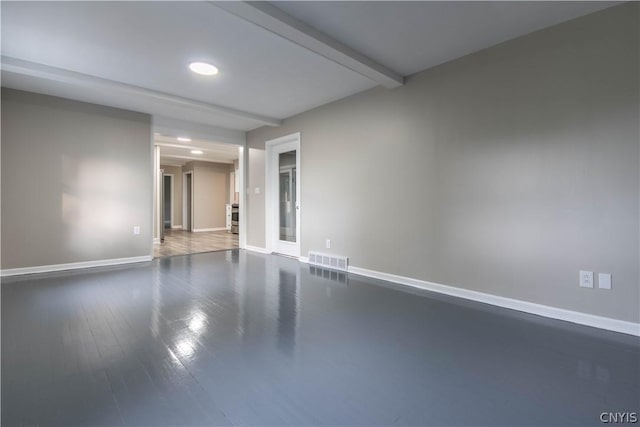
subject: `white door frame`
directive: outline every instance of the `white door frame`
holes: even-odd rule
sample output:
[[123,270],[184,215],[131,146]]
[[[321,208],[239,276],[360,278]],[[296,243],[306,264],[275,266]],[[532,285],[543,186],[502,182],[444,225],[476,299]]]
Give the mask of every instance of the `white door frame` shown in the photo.
[[249,152],[248,147],[242,146],[238,146],[238,169],[237,173],[239,174],[238,180],[239,204],[239,247],[245,249],[247,245],[247,213],[248,189],[245,183],[249,181],[246,180],[246,175],[248,171],[248,152]]
[[160,146],[156,145],[153,145],[153,164],[152,168],[153,184],[153,193],[152,197],[153,203],[153,208],[151,212],[151,222],[153,231],[152,234],[152,248],[150,253],[153,257],[153,245],[161,243],[161,207],[161,180],[160,157]]
[[[170,204],[170,228],[173,229],[175,225],[174,218],[175,217],[174,212],[174,192],[175,174],[171,173],[163,173],[163,191],[164,189],[164,178],[165,176],[169,176],[171,181],[170,188],[170,199],[171,197]],[[164,201],[164,196],[163,199]],[[164,210],[164,205],[163,208]]]
[[266,155],[265,174],[265,245],[268,252],[278,252],[279,240],[279,228],[276,224],[278,208],[276,198],[278,195],[279,169],[275,154],[277,149],[286,149],[286,151],[296,150],[296,207],[296,240],[295,244],[291,244],[291,253],[284,254],[300,258],[301,240],[300,226],[301,212],[301,204],[300,191],[301,187],[300,172],[300,133],[296,133],[271,140],[265,142]]
[[[193,175],[193,171],[187,171],[183,173],[183,201],[182,205],[183,207],[183,216],[182,214],[183,222],[183,229],[191,232],[194,228],[193,220],[194,216],[194,208],[193,210],[194,202],[194,196],[193,192],[194,184]],[[191,194],[190,213],[189,224],[189,228],[186,228],[187,210],[187,182],[186,175],[191,175],[190,186],[189,190]]]

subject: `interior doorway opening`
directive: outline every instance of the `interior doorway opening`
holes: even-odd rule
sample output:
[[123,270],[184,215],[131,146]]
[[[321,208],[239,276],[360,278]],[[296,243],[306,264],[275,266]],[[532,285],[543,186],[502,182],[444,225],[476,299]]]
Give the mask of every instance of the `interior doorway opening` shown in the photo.
[[157,203],[154,212],[156,226],[153,253],[155,257],[161,257],[240,248],[245,239],[244,206],[246,199],[246,192],[242,192],[244,168],[244,146],[201,140],[192,137],[190,142],[177,144],[177,137],[156,136],[155,141],[157,159],[154,171],[159,175],[156,184]]
[[173,209],[174,203],[173,174],[166,174],[166,172],[163,176],[163,223],[164,229],[171,229],[173,225]]
[[191,232],[193,231],[193,225],[192,227],[193,219],[193,187],[192,172],[183,172],[183,230]]

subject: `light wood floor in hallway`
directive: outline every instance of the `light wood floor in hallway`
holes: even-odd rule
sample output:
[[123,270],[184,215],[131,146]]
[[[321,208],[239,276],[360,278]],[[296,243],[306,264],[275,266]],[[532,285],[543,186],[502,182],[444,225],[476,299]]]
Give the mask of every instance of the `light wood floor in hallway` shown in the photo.
[[154,258],[198,253],[239,248],[238,235],[229,233],[226,231],[194,232],[166,229],[164,242],[160,244],[154,245]]

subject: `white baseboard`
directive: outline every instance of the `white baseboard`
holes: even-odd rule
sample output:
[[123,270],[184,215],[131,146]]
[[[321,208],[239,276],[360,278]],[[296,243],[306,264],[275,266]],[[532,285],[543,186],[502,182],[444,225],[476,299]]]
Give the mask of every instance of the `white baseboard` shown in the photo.
[[218,227],[214,228],[209,228],[197,229],[193,229],[192,232],[203,232],[218,231],[222,231],[226,230],[226,227]]
[[181,225],[173,225],[172,224],[171,229],[181,229],[184,227]]
[[161,239],[159,238],[153,238],[153,244],[161,244]]
[[631,335],[640,336],[640,324],[553,307],[484,293],[440,284],[407,277],[381,272],[353,266],[348,266],[348,272],[363,276],[387,281],[465,299],[546,317]]
[[142,256],[101,260],[71,263],[18,268],[0,270],[0,277],[6,277],[29,274],[33,274],[68,270],[117,265],[144,262],[150,261],[154,258],[150,255]]
[[244,249],[250,251],[257,252],[265,254],[269,254],[272,252],[270,252],[265,248],[255,246],[247,245],[246,245]]

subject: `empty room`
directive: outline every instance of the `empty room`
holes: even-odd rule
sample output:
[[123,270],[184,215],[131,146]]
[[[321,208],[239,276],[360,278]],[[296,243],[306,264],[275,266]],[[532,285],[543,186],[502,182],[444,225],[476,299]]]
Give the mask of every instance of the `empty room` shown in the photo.
[[8,426],[584,426],[638,423],[640,408],[640,2],[397,1],[175,2],[1,1],[1,202],[0,207],[1,425]]

